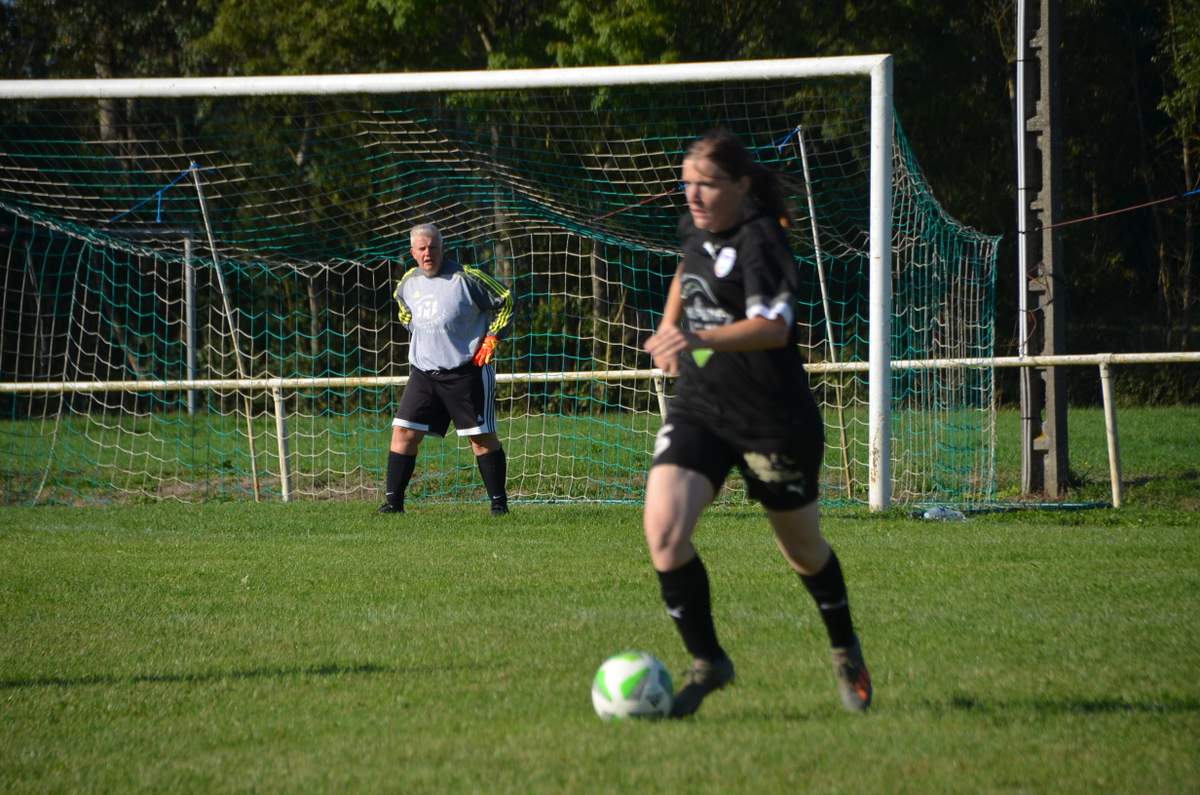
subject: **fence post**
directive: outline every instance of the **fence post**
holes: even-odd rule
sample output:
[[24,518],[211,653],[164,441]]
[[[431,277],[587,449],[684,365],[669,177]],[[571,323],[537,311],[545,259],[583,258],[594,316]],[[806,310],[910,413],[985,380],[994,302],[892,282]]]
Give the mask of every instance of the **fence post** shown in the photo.
[[291,478],[286,416],[286,407],[281,388],[273,387],[272,392],[274,400],[281,487],[282,502],[290,502],[291,496]]
[[661,417],[665,421],[667,414],[667,407],[668,403],[666,393],[665,378],[662,374],[653,376],[653,382],[658,402]]
[[1122,484],[1118,433],[1116,411],[1112,391],[1112,378],[1108,362],[1101,362],[1099,365],[1103,399],[1113,508],[1120,508],[1122,503]]

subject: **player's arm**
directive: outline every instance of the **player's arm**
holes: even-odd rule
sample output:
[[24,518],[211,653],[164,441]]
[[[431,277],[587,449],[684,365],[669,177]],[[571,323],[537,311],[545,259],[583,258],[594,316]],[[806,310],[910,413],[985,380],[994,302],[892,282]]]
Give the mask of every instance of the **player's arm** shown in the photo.
[[658,328],[659,332],[666,327],[678,327],[682,317],[683,305],[681,293],[681,278],[683,267],[681,260],[670,284],[664,305],[662,318]]
[[714,351],[756,351],[784,347],[787,343],[790,330],[786,320],[780,317],[772,318],[757,316],[736,321],[726,325],[696,332],[688,331],[676,326],[661,327],[645,344],[645,348],[652,356],[656,364],[665,372],[672,375],[678,373],[678,356],[685,352],[698,349],[708,349]]
[[[678,355],[691,350],[708,349],[715,352],[770,350],[788,345],[793,320],[792,293],[782,282],[778,267],[771,265],[779,256],[764,255],[762,249],[755,249],[746,258],[746,284],[748,292],[744,318],[725,325],[693,332],[680,328],[677,323],[663,323],[645,345],[660,368],[669,374],[678,372]],[[681,312],[682,304],[680,299],[675,304]]]
[[396,300],[398,307],[398,317],[402,324],[407,328],[411,328],[412,315],[411,310],[403,298],[403,290],[405,283],[410,277],[414,273],[419,269],[411,268],[402,277],[397,284],[392,296]]
[[751,274],[747,274],[747,287],[756,291],[747,297],[745,311],[746,317],[727,325],[698,331],[695,335],[700,346],[709,348],[715,351],[748,351],[765,350],[784,347],[788,344],[791,327],[794,322],[793,295],[787,287],[770,280],[765,282]]
[[491,363],[499,343],[499,337],[509,324],[512,316],[513,300],[511,291],[491,276],[479,269],[470,267],[463,267],[467,288],[472,300],[479,309],[492,312],[492,317],[473,359],[476,365],[482,367]]
[[479,309],[492,313],[492,318],[486,331],[486,335],[499,337],[509,324],[512,318],[513,304],[512,292],[496,279],[478,268],[464,266],[463,271],[466,278],[467,288],[473,302]]
[[724,326],[701,330],[695,333],[697,347],[706,347],[716,351],[757,351],[784,347],[787,343],[790,331],[788,322],[784,317],[778,316],[769,318],[762,315],[736,321]]
[[716,352],[727,351],[758,351],[785,347],[789,343],[791,328],[794,322],[793,290],[784,274],[784,268],[794,268],[789,251],[773,238],[766,238],[746,248],[739,260],[746,293],[743,319],[721,326],[698,331],[690,347],[708,348]]
[[657,329],[647,340],[644,345],[645,350],[651,354],[654,364],[669,375],[676,375],[679,370],[678,354],[686,349],[676,344],[688,334],[681,329],[680,324],[683,314],[683,306],[681,284],[683,265],[681,261],[669,286],[663,310],[663,314]]

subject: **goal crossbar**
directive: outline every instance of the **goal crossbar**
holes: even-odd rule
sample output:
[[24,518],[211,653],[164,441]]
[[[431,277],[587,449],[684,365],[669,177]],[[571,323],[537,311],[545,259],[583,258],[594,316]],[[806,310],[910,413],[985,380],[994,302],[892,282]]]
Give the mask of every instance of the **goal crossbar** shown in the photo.
[[719,80],[759,80],[846,75],[871,75],[891,69],[890,54],[816,58],[770,59],[747,61],[508,70],[297,76],[89,79],[29,80],[0,80],[0,99],[119,98],[360,94],[380,94],[480,90],[505,90],[701,82]]

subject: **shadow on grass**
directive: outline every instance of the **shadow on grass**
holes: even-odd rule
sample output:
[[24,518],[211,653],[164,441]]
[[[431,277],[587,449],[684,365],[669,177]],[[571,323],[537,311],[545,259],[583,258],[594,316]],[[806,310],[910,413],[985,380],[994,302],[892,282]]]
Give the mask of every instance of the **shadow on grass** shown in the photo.
[[1029,699],[1002,701],[982,701],[966,695],[959,695],[950,698],[948,702],[924,701],[924,706],[932,711],[945,712],[963,712],[985,714],[1018,711],[1031,711],[1037,713],[1079,715],[1128,714],[1172,714],[1200,712],[1200,700],[1167,697],[1159,700],[1091,699],[1082,698],[1070,699]]
[[1154,475],[1125,479],[1122,480],[1122,485],[1128,487],[1145,486],[1152,483],[1171,481],[1182,481],[1191,482],[1200,480],[1200,470],[1186,470],[1179,473],[1174,473],[1167,475]]
[[0,690],[47,687],[75,687],[125,685],[152,683],[205,683],[229,680],[246,680],[308,676],[326,677],[331,676],[367,676],[379,674],[434,674],[464,669],[470,666],[450,666],[442,665],[398,667],[366,663],[360,664],[331,664],[291,667],[268,667],[244,670],[223,671],[219,670],[195,673],[112,675],[87,675],[75,677],[37,677],[0,679]]
[[[1166,715],[1200,713],[1200,699],[1165,698],[1158,700],[1090,699],[1028,699],[983,701],[967,695],[956,695],[945,701],[923,700],[917,703],[917,708],[939,715],[962,714],[1003,718],[1020,713],[1030,713],[1046,715],[1089,716],[1114,715]],[[823,720],[848,714],[831,703],[811,711],[788,708],[777,710],[750,710],[739,712],[736,717],[724,716],[728,720],[741,722],[747,719],[788,724]],[[913,711],[910,704],[890,702],[873,705],[870,714],[886,715]]]

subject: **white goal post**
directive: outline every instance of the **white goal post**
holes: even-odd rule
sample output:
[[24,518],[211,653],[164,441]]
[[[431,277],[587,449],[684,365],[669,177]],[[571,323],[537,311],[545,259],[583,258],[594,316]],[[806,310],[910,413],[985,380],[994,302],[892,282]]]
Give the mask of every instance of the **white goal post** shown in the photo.
[[[888,54],[864,56],[659,65],[402,74],[143,79],[0,81],[0,103],[65,99],[160,99],[386,94],[563,89],[626,86],[665,86],[732,81],[746,82],[827,77],[855,77],[869,80],[869,185],[866,195],[869,218],[869,309],[867,447],[869,477],[868,502],[873,511],[887,509],[892,502],[892,391],[891,348],[893,244],[893,150],[892,59]],[[56,390],[99,390],[96,386],[64,379],[57,382],[23,380],[0,384],[0,393],[50,392]],[[228,383],[230,379],[182,379],[174,380],[151,379],[157,389],[192,389],[206,383]],[[285,382],[278,378],[237,379],[266,394]],[[370,379],[377,384],[403,383],[403,377]],[[313,377],[309,382],[319,386],[339,379]],[[643,378],[641,371],[628,370],[623,373]],[[285,379],[289,386],[306,379]],[[145,381],[131,390],[146,390]],[[508,378],[519,381],[521,374],[513,373]],[[0,158],[6,144],[0,140]],[[363,381],[347,377],[346,383]],[[104,389],[115,386],[105,380]]]

